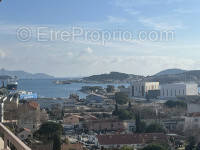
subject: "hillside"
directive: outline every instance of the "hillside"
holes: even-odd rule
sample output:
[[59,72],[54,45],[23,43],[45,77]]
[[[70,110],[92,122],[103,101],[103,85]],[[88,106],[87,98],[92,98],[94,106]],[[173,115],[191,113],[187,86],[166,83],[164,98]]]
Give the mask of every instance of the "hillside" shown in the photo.
[[161,71],[159,73],[155,74],[156,76],[167,75],[180,74],[186,72],[186,70],[178,69],[169,69]]
[[111,72],[108,74],[93,75],[91,76],[82,78],[83,81],[92,82],[110,83],[119,82],[127,82],[129,81],[143,78],[143,76],[134,75],[130,74],[115,72]]
[[[116,72],[112,72],[108,74],[105,74],[95,75],[83,78],[82,79],[83,82],[87,82],[106,83],[125,83],[130,82],[134,80],[154,81],[157,81],[161,83],[162,84],[178,82],[195,82],[199,84],[200,84],[200,70],[196,70],[188,71],[180,70],[168,69],[171,71],[167,72],[166,70],[162,72],[161,70],[161,75],[158,74],[151,76],[144,77],[144,76],[129,74]],[[177,73],[180,72],[182,73]]]
[[55,77],[42,73],[38,73],[34,74],[23,71],[13,71],[2,69],[0,69],[0,76],[17,76],[17,78],[22,79],[51,79]]
[[162,84],[168,83],[179,82],[195,82],[199,84],[200,84],[200,70],[193,70],[191,71],[186,71],[183,73],[178,74],[162,75],[158,76],[158,75],[151,76],[146,78],[146,80],[151,81],[158,81]]

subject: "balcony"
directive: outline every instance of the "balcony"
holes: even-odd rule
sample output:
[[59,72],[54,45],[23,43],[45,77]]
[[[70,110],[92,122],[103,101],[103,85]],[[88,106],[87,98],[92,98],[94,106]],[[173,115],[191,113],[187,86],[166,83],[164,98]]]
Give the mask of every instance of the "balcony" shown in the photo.
[[3,147],[0,147],[0,148],[4,148],[2,149],[0,150],[10,150],[8,149],[15,150],[31,150],[31,148],[30,148],[26,145],[16,136],[8,129],[1,123],[0,124],[0,133],[2,136],[3,142],[1,139],[0,145]]

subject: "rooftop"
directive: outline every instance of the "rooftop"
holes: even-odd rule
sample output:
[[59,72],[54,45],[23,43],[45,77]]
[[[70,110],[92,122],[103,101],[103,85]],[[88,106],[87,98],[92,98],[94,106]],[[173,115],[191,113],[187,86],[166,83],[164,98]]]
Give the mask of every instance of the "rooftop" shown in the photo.
[[114,145],[119,144],[123,145],[132,144],[145,144],[155,142],[153,141],[160,142],[166,142],[167,140],[167,138],[165,134],[161,133],[150,133],[146,134],[123,134],[107,135],[97,135],[97,139],[98,139],[100,145]]

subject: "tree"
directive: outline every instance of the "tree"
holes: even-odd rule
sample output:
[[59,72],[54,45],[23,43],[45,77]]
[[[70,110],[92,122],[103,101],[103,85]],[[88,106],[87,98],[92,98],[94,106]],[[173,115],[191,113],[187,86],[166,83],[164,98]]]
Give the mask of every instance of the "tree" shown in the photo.
[[181,101],[176,101],[168,100],[165,104],[166,106],[170,108],[177,107],[187,108],[187,104],[185,102]]
[[115,92],[115,97],[116,103],[121,105],[126,104],[129,100],[128,95],[126,95],[126,94],[121,92],[117,92],[116,94]]
[[195,137],[192,136],[188,138],[188,140],[189,144],[185,147],[185,150],[195,150],[195,147],[196,141]]
[[55,135],[53,138],[53,150],[61,150],[61,137],[59,135]]
[[115,104],[115,109],[112,114],[114,115],[118,115],[118,104]]
[[45,141],[53,141],[53,148],[54,146],[53,150],[60,150],[61,148],[61,138],[60,138],[63,131],[63,129],[62,125],[59,124],[54,122],[47,122],[43,124],[42,124],[39,130],[35,132],[37,133],[36,134],[40,135],[39,136],[39,139]]
[[131,101],[129,101],[128,108],[129,109],[131,109],[132,105],[131,106]]
[[119,150],[134,150],[134,148],[132,147],[124,146]]
[[107,85],[106,91],[109,93],[114,92],[115,91],[115,87],[112,85]]
[[145,122],[142,122],[141,119],[140,112],[136,112],[135,116],[136,122],[136,133],[143,133],[145,131],[146,127],[146,126]]
[[124,109],[119,109],[119,111],[117,107],[116,106],[117,110],[114,110],[112,114],[116,116],[119,116],[117,117],[121,120],[127,120],[132,119],[134,115],[133,114],[131,111]]
[[156,123],[153,123],[151,124],[147,127],[145,132],[148,133],[154,133],[165,132],[165,131],[160,124]]
[[142,150],[168,150],[162,146],[158,144],[152,144],[150,145],[149,145],[143,148]]
[[119,119],[123,120],[127,120],[132,119],[133,115],[130,111],[126,110],[120,110],[118,114]]
[[150,99],[148,94],[146,94],[145,97],[148,102]]

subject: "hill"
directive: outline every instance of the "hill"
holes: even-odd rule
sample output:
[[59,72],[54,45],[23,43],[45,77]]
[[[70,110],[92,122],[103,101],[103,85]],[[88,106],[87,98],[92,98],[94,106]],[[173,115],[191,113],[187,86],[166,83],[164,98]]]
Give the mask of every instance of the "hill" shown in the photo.
[[158,75],[160,76],[156,75],[144,78],[147,80],[150,81],[157,81],[161,83],[162,84],[168,83],[179,82],[194,82],[200,84],[200,70],[193,70],[189,71],[186,71],[182,73],[176,74]]
[[167,75],[180,74],[186,72],[186,70],[178,69],[168,69],[166,70],[161,71],[158,73],[154,75],[158,76],[163,75]]
[[123,83],[129,82],[129,81],[143,78],[143,76],[136,75],[123,73],[115,72],[111,72],[107,74],[94,75],[87,77],[82,78],[83,81],[89,82],[93,82],[108,83],[120,83],[125,82]]
[[[169,69],[169,72],[165,70],[160,72],[162,74],[160,75],[158,74],[151,76],[144,77],[144,76],[129,74],[116,72],[112,72],[108,74],[93,75],[88,77],[82,78],[82,81],[85,82],[104,83],[126,83],[130,82],[134,80],[152,81],[156,81],[160,82],[160,84],[172,83],[177,82],[194,82],[199,84],[200,86],[200,70],[196,70],[186,71],[179,69]],[[178,73],[179,72],[181,73]]]
[[17,78],[22,79],[51,79],[55,77],[42,73],[38,73],[34,74],[23,71],[13,71],[2,69],[0,69],[0,76],[17,76]]

